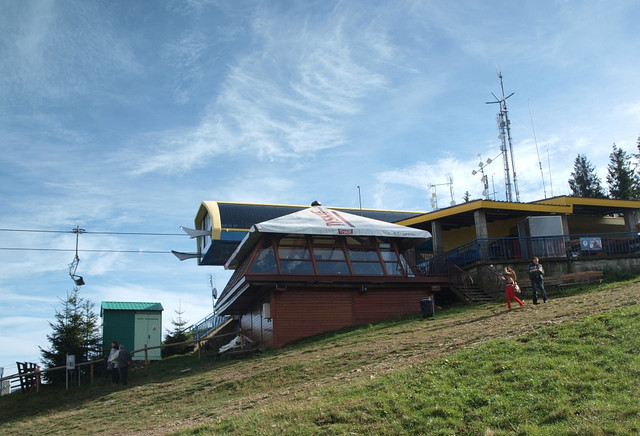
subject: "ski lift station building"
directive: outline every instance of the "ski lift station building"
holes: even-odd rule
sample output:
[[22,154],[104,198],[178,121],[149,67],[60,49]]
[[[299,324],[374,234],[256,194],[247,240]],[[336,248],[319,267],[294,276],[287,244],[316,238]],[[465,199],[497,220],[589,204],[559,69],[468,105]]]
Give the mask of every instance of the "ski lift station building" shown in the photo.
[[[160,347],[162,339],[162,314],[163,308],[160,303],[146,302],[120,302],[102,301],[100,313],[103,327],[103,350],[108,355],[112,340],[122,344],[130,351],[140,350],[145,348]],[[161,347],[148,350],[148,360],[161,360]],[[137,352],[132,354],[133,360],[145,360],[145,352]]]

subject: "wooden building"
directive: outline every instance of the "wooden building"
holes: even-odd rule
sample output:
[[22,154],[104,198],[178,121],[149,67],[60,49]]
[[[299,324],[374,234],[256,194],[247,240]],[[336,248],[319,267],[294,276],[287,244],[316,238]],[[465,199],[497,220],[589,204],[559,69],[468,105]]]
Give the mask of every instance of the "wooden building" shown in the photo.
[[434,295],[443,282],[443,277],[423,276],[415,266],[413,247],[430,239],[430,233],[318,206],[314,206],[285,216],[254,224],[224,266],[235,271],[216,303],[217,314],[237,316],[242,330],[251,330],[250,338],[266,347],[278,347],[297,339],[344,327],[369,323],[396,316],[420,313],[420,300]]

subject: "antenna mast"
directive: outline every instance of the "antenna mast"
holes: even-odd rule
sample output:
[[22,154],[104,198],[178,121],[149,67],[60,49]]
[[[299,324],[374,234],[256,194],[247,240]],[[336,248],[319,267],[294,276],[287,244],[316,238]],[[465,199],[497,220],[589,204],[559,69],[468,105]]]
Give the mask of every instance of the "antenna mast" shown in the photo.
[[510,131],[510,121],[508,117],[508,112],[506,102],[514,93],[505,96],[502,74],[498,69],[497,74],[500,81],[502,96],[500,100],[493,92],[492,94],[496,101],[486,102],[486,104],[500,104],[500,110],[496,117],[500,134],[498,138],[501,140],[501,151],[503,155],[505,178],[505,189],[506,201],[513,202],[512,191],[512,186],[510,172],[509,161],[511,161],[511,167],[513,171],[513,186],[515,190],[516,202],[520,201],[517,183],[517,179],[514,162],[512,142]]
[[431,200],[431,207],[435,210],[439,209],[438,205],[437,194],[437,186],[444,186],[449,185],[449,187],[451,198],[450,206],[454,206],[455,202],[453,194],[453,175],[447,175],[447,183],[435,184],[431,184],[428,186],[432,189]]
[[543,187],[544,196],[545,200],[547,198],[546,187],[543,170],[540,158],[539,149],[537,141],[535,129],[533,120],[533,116],[531,106],[529,101],[528,100],[529,109],[534,140],[536,146],[536,150],[538,159],[539,167],[541,175]]

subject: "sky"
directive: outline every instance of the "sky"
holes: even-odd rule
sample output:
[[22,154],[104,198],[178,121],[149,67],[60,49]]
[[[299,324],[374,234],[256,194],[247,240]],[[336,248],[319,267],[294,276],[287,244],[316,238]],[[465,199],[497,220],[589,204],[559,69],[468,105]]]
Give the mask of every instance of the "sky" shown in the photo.
[[73,1],[0,1],[0,363],[7,375],[15,373],[15,361],[41,362],[39,347],[49,349],[50,323],[73,287],[68,268],[75,256],[76,226],[86,231],[78,235],[78,273],[86,280],[79,296],[95,304],[97,314],[102,301],[161,302],[165,334],[178,317],[193,324],[212,312],[211,282],[220,291],[232,273],[220,267],[197,266],[195,260],[179,261],[169,251],[195,252],[197,244],[179,229],[191,226],[202,200],[307,205],[316,199],[326,206],[431,211],[434,198],[439,208],[462,202],[466,191],[472,200],[483,196],[478,163],[493,159],[484,169],[490,181],[490,198],[506,200],[504,172],[496,121],[498,105],[485,103],[503,97],[498,72],[502,75],[511,126],[512,147],[520,201],[527,202],[570,193],[568,183],[577,154],[586,154],[606,188],[606,172],[613,145],[636,154],[640,127],[640,40],[637,36],[640,2],[633,0],[430,1],[426,0],[217,1],[209,0]]

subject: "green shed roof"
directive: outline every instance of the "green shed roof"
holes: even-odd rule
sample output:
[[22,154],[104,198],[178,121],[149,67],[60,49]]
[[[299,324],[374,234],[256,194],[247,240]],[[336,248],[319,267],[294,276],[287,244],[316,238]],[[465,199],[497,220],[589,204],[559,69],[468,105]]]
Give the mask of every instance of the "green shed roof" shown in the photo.
[[105,310],[119,310],[142,311],[163,311],[162,303],[144,302],[115,302],[103,301],[101,304],[101,313]]

